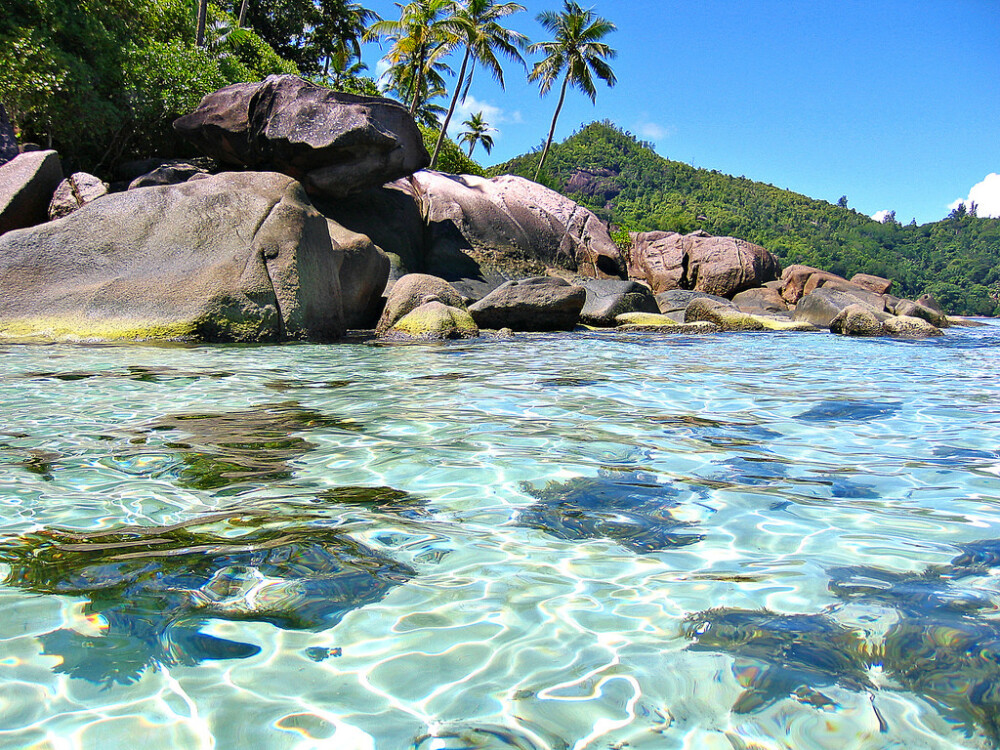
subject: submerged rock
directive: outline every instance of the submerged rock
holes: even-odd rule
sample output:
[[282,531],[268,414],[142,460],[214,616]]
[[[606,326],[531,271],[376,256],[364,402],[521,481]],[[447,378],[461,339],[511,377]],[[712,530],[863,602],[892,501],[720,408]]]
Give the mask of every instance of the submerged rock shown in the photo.
[[856,421],[868,421],[889,417],[902,410],[902,402],[881,402],[869,400],[830,400],[819,402],[795,418],[802,421],[817,422]]
[[659,482],[648,474],[602,471],[597,477],[572,479],[565,482],[549,482],[540,488],[524,485],[525,491],[537,498],[538,502],[520,511],[517,518],[517,525],[539,529],[559,539],[609,539],[636,553],[643,554],[696,543],[703,538],[701,534],[683,533],[692,528],[690,523],[674,519],[669,511],[678,505],[679,490]]
[[381,601],[392,588],[408,581],[417,572],[332,529],[308,524],[309,514],[275,515],[262,510],[219,514],[164,527],[125,526],[98,532],[43,531],[0,542],[0,560],[11,569],[4,583],[40,594],[87,597],[84,613],[100,623],[98,631],[88,635],[66,627],[39,636],[46,655],[60,657],[55,671],[106,686],[134,683],[148,666],[194,665],[206,659],[250,658],[260,652],[259,646],[208,635],[201,630],[213,619],[267,622],[284,629],[325,630],[333,627],[351,610]]
[[836,685],[857,691],[875,689],[867,673],[867,663],[862,656],[863,642],[859,633],[838,623],[827,615],[779,614],[763,610],[745,610],[730,608],[719,608],[693,614],[685,619],[684,633],[695,641],[687,648],[698,651],[713,651],[731,654],[736,659],[732,671],[745,690],[731,709],[737,713],[748,713],[789,697],[817,707],[837,705],[835,701],[822,693],[820,689]]
[[316,429],[357,431],[361,426],[356,422],[337,419],[290,401],[257,406],[241,411],[206,413],[183,413],[162,417],[146,426],[141,433],[146,436],[138,448],[114,454],[115,463],[127,468],[149,452],[160,454],[165,450],[178,456],[180,462],[158,472],[173,477],[179,486],[202,490],[211,490],[290,478],[294,471],[293,463],[311,450],[315,446],[300,434]]

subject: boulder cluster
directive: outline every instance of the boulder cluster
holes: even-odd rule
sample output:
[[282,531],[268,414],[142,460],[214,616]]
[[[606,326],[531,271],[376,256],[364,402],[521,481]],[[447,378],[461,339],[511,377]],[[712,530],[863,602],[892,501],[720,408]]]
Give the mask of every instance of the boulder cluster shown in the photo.
[[764,248],[735,238],[660,232],[633,234],[630,248],[620,248],[594,213],[537,183],[513,175],[491,179],[426,171],[429,159],[419,130],[405,108],[392,100],[336,93],[293,76],[272,76],[262,82],[232,85],[206,96],[197,109],[173,124],[204,156],[186,159],[152,159],[120,165],[112,183],[81,172],[65,176],[57,152],[19,147],[3,110],[0,114],[0,337],[34,340],[179,339],[206,341],[335,340],[358,328],[386,340],[470,337],[482,331],[561,331],[584,325],[628,330],[692,332],[826,329],[853,335],[934,335],[950,321],[931,300],[904,301],[890,295],[891,281],[862,275],[847,280],[815,268],[792,266],[782,272],[778,260]]

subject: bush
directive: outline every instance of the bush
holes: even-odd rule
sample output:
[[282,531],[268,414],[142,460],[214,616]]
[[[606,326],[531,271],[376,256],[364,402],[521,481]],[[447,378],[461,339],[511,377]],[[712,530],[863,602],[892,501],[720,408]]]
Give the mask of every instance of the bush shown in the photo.
[[[443,141],[441,151],[439,155],[437,167],[440,171],[452,174],[468,174],[485,178],[485,172],[481,166],[466,155],[454,141],[447,137]],[[440,131],[439,129],[419,125],[425,146],[429,154],[433,153]]]

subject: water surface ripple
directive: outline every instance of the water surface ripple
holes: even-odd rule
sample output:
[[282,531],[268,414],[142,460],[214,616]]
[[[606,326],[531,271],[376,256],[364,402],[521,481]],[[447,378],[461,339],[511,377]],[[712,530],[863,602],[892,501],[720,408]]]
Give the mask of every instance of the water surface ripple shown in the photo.
[[922,341],[870,340],[799,334],[682,337],[615,333],[519,336],[514,339],[421,346],[8,346],[0,349],[0,748],[158,748],[387,750],[649,748],[1000,748],[1000,324]]

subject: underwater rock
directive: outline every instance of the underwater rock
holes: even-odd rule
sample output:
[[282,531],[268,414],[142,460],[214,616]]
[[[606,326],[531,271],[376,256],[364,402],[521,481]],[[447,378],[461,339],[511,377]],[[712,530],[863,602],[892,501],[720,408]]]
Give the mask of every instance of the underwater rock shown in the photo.
[[653,476],[641,473],[602,471],[596,478],[578,477],[565,482],[548,482],[540,488],[524,484],[523,489],[540,501],[519,512],[517,525],[541,530],[557,538],[569,540],[608,538],[637,553],[643,554],[696,543],[702,540],[703,535],[684,533],[692,524],[674,519],[669,509],[677,506],[678,489],[659,483]]
[[123,527],[97,532],[42,531],[0,541],[0,561],[11,568],[4,583],[41,594],[89,597],[84,609],[89,621],[100,623],[100,633],[91,635],[62,628],[41,636],[45,654],[62,657],[56,671],[106,686],[135,682],[149,665],[193,665],[205,659],[247,658],[260,652],[256,645],[226,640],[201,632],[210,619],[268,622],[280,628],[318,631],[333,627],[350,611],[382,600],[390,590],[416,576],[416,571],[334,530],[309,523],[309,514],[277,515],[264,511],[216,514],[165,527]]
[[751,611],[732,608],[718,608],[687,616],[683,632],[696,640],[687,647],[691,650],[728,653],[735,657],[734,674],[745,689],[733,707],[735,713],[747,713],[767,706],[783,698],[792,697],[815,706],[835,705],[834,701],[821,693],[819,689],[836,685],[858,691],[874,688],[866,672],[867,665],[861,656],[863,643],[858,633],[823,614],[803,614],[785,615],[762,610]]
[[943,610],[960,613],[973,613],[985,609],[992,610],[996,608],[993,600],[986,592],[954,585],[949,578],[943,578],[930,571],[918,574],[893,572],[866,566],[832,568],[828,572],[831,578],[828,589],[838,598],[897,609],[917,617],[932,611]]
[[866,400],[832,400],[819,403],[797,416],[796,419],[809,422],[866,421],[888,417],[898,413],[902,408],[902,404],[898,402],[881,402]]
[[384,486],[374,487],[346,486],[323,491],[318,497],[325,503],[330,502],[360,508],[374,512],[389,514],[411,519],[416,519],[430,515],[426,509],[426,500],[393,488]]
[[945,717],[962,725],[967,735],[971,736],[976,725],[989,737],[992,747],[1000,747],[1000,623],[982,618],[935,613],[904,616],[886,635],[882,662],[884,669],[906,689],[924,698],[941,711]]
[[787,477],[788,471],[786,465],[777,458],[737,456],[717,463],[723,468],[708,478],[717,481],[753,486],[766,485]]
[[294,401],[254,406],[248,410],[213,413],[183,413],[159,418],[145,427],[146,441],[140,450],[115,454],[115,461],[124,463],[151,451],[161,452],[166,449],[179,455],[182,466],[175,470],[177,484],[183,487],[205,490],[217,489],[241,483],[290,478],[295,468],[291,463],[313,449],[313,444],[296,434],[314,429],[330,429],[356,431],[362,428],[356,422],[334,418],[301,406]]

